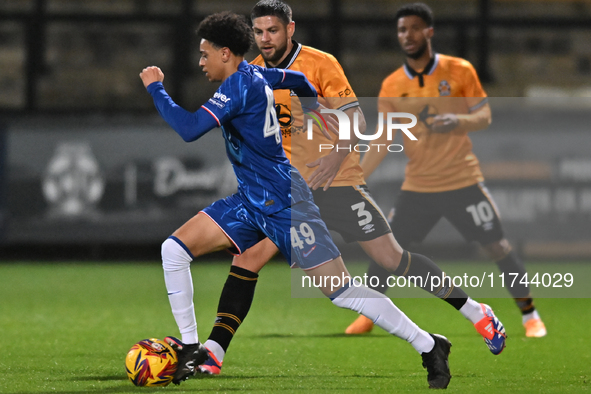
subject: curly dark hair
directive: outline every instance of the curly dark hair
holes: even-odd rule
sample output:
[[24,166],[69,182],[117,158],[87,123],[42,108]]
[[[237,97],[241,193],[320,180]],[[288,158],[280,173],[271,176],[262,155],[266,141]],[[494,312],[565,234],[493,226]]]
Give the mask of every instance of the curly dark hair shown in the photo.
[[251,11],[251,20],[261,17],[266,16],[274,16],[280,19],[283,23],[285,25],[289,24],[292,20],[292,10],[288,4],[280,0],[261,0],[255,5]]
[[228,47],[233,54],[238,56],[242,56],[248,52],[254,41],[252,29],[244,16],[229,12],[222,12],[210,15],[203,20],[199,25],[197,31],[198,36],[210,42],[214,47],[221,48]]
[[404,5],[396,12],[395,19],[396,23],[401,18],[407,16],[417,16],[421,18],[426,23],[428,27],[433,27],[434,21],[433,13],[429,6],[423,3],[412,3]]

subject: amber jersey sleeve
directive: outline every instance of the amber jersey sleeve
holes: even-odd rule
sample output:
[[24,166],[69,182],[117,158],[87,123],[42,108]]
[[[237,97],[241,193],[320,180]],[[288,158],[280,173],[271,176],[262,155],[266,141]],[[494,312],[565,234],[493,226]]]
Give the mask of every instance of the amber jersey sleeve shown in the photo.
[[383,113],[392,112],[406,112],[416,115],[418,122],[411,132],[419,139],[414,142],[404,135],[404,151],[409,159],[405,173],[405,179],[401,189],[418,192],[438,192],[458,189],[484,181],[478,160],[472,151],[472,144],[466,130],[456,129],[448,133],[432,133],[429,127],[430,121],[434,115],[447,113],[466,114],[479,108],[487,103],[487,97],[472,65],[464,59],[444,55],[436,54],[421,76],[416,75],[406,64],[391,74],[383,81],[378,100],[378,111]]
[[[294,41],[293,49],[287,57],[278,67],[302,72],[316,89],[320,101],[330,108],[344,110],[358,106],[359,104],[354,92],[349,83],[341,66],[334,56],[314,48],[302,45]],[[315,123],[312,140],[307,138],[307,130],[304,126],[302,110],[295,95],[290,90],[274,90],[276,110],[281,127],[284,151],[293,164],[307,180],[315,169],[305,166],[330,152],[328,146],[337,144],[335,135],[332,141],[326,138]],[[338,174],[330,186],[348,186],[365,184],[362,170],[359,164],[360,154],[352,150],[344,160]],[[260,54],[251,64],[267,66]]]

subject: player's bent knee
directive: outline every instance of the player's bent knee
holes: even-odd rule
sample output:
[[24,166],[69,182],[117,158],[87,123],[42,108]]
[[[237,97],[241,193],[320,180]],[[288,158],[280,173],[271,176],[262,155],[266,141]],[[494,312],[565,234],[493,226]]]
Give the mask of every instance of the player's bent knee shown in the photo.
[[248,270],[252,272],[257,273],[264,267],[269,260],[261,256],[254,253],[249,253],[249,249],[246,252],[240,255],[233,258],[232,265],[241,268]]
[[488,244],[483,246],[488,255],[494,260],[499,260],[503,258],[509,254],[513,250],[510,244],[506,238]]
[[166,271],[176,271],[185,269],[189,267],[193,257],[188,249],[184,246],[180,240],[171,238],[167,238],[161,245],[161,253],[163,269]]

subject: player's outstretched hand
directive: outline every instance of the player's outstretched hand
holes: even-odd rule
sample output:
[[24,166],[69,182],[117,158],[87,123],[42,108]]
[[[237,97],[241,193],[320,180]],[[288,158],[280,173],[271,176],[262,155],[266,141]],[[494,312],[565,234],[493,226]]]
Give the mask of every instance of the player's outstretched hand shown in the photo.
[[447,133],[451,131],[457,127],[459,123],[458,117],[454,114],[447,114],[437,115],[433,117],[433,122],[431,126],[431,131],[435,133]]
[[164,78],[164,75],[160,68],[155,66],[150,66],[143,69],[139,75],[143,83],[146,88],[153,82],[163,82]]
[[340,168],[340,166],[344,158],[333,150],[331,153],[318,159],[311,163],[306,164],[307,167],[312,168],[317,167],[307,180],[308,186],[313,190],[317,190],[324,182],[325,184],[323,190],[326,191],[330,186],[332,182],[335,178]]

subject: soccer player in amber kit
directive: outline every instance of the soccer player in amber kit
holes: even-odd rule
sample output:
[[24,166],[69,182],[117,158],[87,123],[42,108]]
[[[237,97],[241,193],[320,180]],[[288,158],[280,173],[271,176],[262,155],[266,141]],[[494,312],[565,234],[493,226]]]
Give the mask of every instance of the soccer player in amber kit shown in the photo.
[[[421,242],[442,217],[448,219],[467,241],[478,241],[503,274],[516,273],[521,278],[527,271],[504,235],[496,206],[485,186],[478,160],[473,153],[469,133],[486,128],[491,123],[491,114],[486,95],[472,65],[464,59],[435,53],[430,44],[434,33],[432,11],[423,2],[401,6],[396,15],[398,40],[406,56],[406,63],[384,80],[379,95],[378,112],[409,112],[417,115],[420,121],[413,131],[418,140],[410,142],[405,135],[404,151],[409,158],[403,184],[395,205],[393,218],[390,224],[393,232],[402,247],[407,248],[413,243]],[[535,308],[528,286],[517,284],[508,289],[522,313],[522,321],[528,338],[546,336],[546,329]],[[369,177],[388,152],[375,150],[366,153],[361,163],[365,176]],[[369,332],[374,324],[361,316],[345,330],[350,334]],[[380,278],[380,284],[391,274],[372,261],[366,275]],[[374,289],[384,293],[388,288],[380,288]],[[513,276],[507,276],[504,282],[508,283]]]

